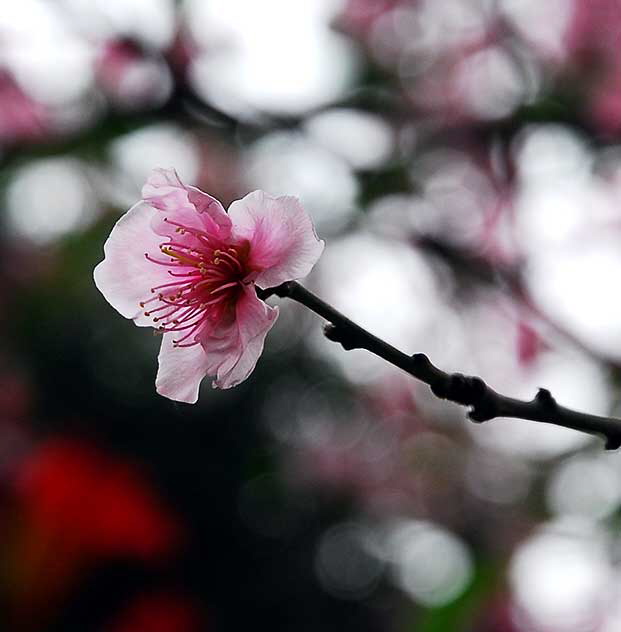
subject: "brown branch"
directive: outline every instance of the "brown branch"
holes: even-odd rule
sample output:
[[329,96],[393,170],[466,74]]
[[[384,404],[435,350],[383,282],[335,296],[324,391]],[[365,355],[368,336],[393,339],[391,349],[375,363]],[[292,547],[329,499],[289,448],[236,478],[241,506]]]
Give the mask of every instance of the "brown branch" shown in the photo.
[[492,389],[481,378],[457,373],[447,373],[436,367],[425,354],[419,353],[409,356],[365,330],[295,281],[291,281],[276,287],[257,291],[260,298],[264,300],[272,295],[293,300],[303,305],[328,321],[324,330],[327,338],[341,344],[345,350],[366,349],[428,385],[436,396],[471,408],[467,414],[473,422],[483,422],[498,417],[509,417],[553,424],[603,437],[606,442],[605,449],[612,450],[621,447],[621,419],[578,412],[559,405],[548,390],[541,388],[531,401],[524,401],[505,396]]

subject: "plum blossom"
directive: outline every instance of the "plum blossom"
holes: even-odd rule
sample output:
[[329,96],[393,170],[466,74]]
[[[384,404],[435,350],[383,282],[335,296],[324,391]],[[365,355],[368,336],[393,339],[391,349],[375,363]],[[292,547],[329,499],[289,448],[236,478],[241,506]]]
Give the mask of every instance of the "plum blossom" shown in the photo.
[[139,326],[153,326],[162,336],[156,385],[158,393],[176,401],[197,402],[200,382],[207,375],[214,378],[213,387],[230,388],[245,380],[253,370],[263,349],[265,337],[276,321],[278,310],[258,298],[255,287],[266,288],[306,276],[322,253],[324,243],[317,238],[311,219],[297,199],[291,196],[273,197],[262,191],[255,191],[232,203],[227,213],[219,201],[195,187],[184,185],[174,170],[155,169],[143,187],[141,200],[119,219],[104,246],[105,259],[94,270],[95,284],[112,306]]

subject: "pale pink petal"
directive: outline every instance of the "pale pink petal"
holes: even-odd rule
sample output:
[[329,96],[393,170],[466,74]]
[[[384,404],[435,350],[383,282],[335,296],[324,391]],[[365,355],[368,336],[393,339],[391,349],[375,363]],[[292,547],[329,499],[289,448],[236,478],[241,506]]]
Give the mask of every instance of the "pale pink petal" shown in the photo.
[[171,212],[175,211],[182,207],[186,206],[191,207],[185,186],[183,185],[174,169],[169,169],[157,168],[152,171],[142,189],[142,199],[155,208],[162,211]]
[[234,226],[234,238],[250,240],[250,254],[249,265],[258,271],[255,283],[262,288],[277,286],[285,281],[301,278],[308,274],[323,251],[324,242],[317,238],[311,219],[296,197],[288,196],[274,198],[261,191],[255,191],[232,203],[228,211]]
[[231,232],[232,222],[222,205],[218,200],[194,186],[188,186],[187,189],[189,199],[196,209],[198,213],[210,218],[218,227],[218,233],[221,238],[228,238]]
[[228,238],[231,228],[231,221],[219,201],[195,187],[187,187],[182,183],[174,169],[154,169],[142,189],[143,200],[153,207],[164,212],[154,216],[153,230],[161,235],[171,235],[175,233],[176,225],[164,222],[166,218],[189,227],[198,229],[223,239]]
[[253,370],[262,352],[266,335],[274,324],[278,316],[278,308],[274,308],[259,300],[252,286],[246,286],[243,294],[239,299],[236,306],[236,319],[232,326],[221,332],[211,332],[200,341],[209,359],[209,374],[217,376],[213,386],[225,389],[235,386],[247,378]]
[[200,384],[208,371],[208,359],[202,347],[198,344],[190,347],[177,347],[173,346],[174,333],[164,334],[158,357],[159,366],[156,381],[156,389],[159,394],[176,401],[191,403],[195,403],[198,398]]
[[105,259],[97,265],[94,271],[94,280],[97,287],[111,305],[125,317],[134,319],[138,326],[153,326],[152,321],[144,315],[139,303],[151,297],[151,288],[169,281],[165,267],[151,263],[145,257],[145,253],[159,253],[159,245],[162,239],[151,230],[150,225],[154,210],[147,204],[139,202],[123,215],[117,222],[104,245]]

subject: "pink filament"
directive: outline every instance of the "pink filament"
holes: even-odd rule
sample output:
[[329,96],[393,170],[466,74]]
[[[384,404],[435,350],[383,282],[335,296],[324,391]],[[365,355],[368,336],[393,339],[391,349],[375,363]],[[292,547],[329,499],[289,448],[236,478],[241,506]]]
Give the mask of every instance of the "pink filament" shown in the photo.
[[176,233],[192,235],[198,241],[191,246],[171,239],[160,244],[160,253],[168,259],[164,261],[145,252],[146,259],[154,264],[169,267],[168,273],[174,280],[149,289],[155,295],[139,303],[142,308],[148,303],[158,301],[153,308],[143,313],[152,318],[159,333],[184,332],[182,336],[173,341],[176,347],[189,347],[200,343],[198,339],[201,329],[210,322],[218,321],[228,308],[234,308],[246,271],[245,262],[241,261],[237,250],[204,231],[164,218],[165,222],[176,227]]

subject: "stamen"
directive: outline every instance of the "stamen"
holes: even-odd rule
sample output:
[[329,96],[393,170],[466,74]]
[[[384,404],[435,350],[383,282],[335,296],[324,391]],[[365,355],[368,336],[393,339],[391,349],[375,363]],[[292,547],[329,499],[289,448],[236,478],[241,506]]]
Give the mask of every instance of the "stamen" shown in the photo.
[[237,281],[233,282],[232,282],[221,285],[215,289],[210,292],[212,295],[223,291],[231,287],[234,287],[238,285]]
[[168,267],[171,267],[171,265],[175,266],[179,266],[186,265],[172,261],[160,261],[152,257],[147,253],[145,253],[145,258],[151,262],[154,263]]
[[[235,264],[239,270],[240,271],[242,271],[242,266],[241,264],[237,258],[237,253],[235,250],[231,248],[228,252],[221,252],[221,256],[228,258],[231,262]],[[231,250],[232,252],[234,254],[231,254]]]
[[[171,316],[179,310],[179,306],[176,306],[167,313],[153,318],[152,320],[155,322],[163,321],[164,320]],[[158,309],[164,309],[169,308],[169,305],[165,305]],[[158,310],[153,310],[152,314],[155,311],[160,311]]]
[[192,227],[164,218],[164,222],[177,227],[186,232],[195,236],[204,238],[211,242],[214,238],[208,233],[197,228]]
[[194,346],[200,343],[198,342],[200,341],[194,341],[194,342],[187,344],[179,344],[173,345],[177,348],[186,348]]
[[177,260],[188,265],[195,266],[199,264],[200,260],[193,257],[185,253],[179,252],[170,247],[166,245],[161,245],[160,247],[162,252],[167,255],[171,257],[173,261]]
[[189,332],[177,340],[173,340],[173,344],[176,346],[177,346],[182,342],[193,335],[195,331],[191,331]]
[[194,305],[184,312],[181,312],[178,317],[173,323],[176,325],[186,323],[190,320],[196,316],[202,311],[199,306]]
[[[165,304],[161,306],[151,310],[150,311],[148,315],[161,311],[162,309],[166,309],[170,307],[169,306],[168,304]],[[178,306],[175,306],[175,312],[178,308]],[[161,318],[162,317],[158,318],[161,319]]]
[[159,296],[155,296],[147,300],[139,302],[139,306],[142,308],[144,308],[146,304],[156,300],[161,297],[161,295]]
[[194,239],[175,241],[172,233],[159,244],[160,253],[171,260],[164,261],[145,253],[146,260],[168,267],[167,273],[173,280],[150,288],[153,297],[140,302],[141,309],[155,301],[154,307],[144,312],[154,322],[158,334],[173,332],[182,334],[172,342],[179,347],[191,347],[198,343],[193,339],[206,323],[216,323],[225,316],[237,296],[235,288],[242,283],[238,277],[243,276],[244,266],[240,260],[240,252],[234,247],[230,247],[215,237],[202,230],[165,218],[164,221],[175,228],[174,233],[181,235],[191,235]]
[[193,280],[189,280],[185,282],[178,282],[178,281],[160,285],[151,288],[151,292],[154,293],[156,290],[168,287],[182,287],[191,285],[193,282]]
[[224,300],[227,298],[226,294],[222,294],[215,298],[203,304],[207,306],[215,304]]

